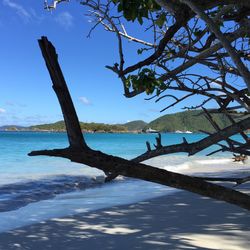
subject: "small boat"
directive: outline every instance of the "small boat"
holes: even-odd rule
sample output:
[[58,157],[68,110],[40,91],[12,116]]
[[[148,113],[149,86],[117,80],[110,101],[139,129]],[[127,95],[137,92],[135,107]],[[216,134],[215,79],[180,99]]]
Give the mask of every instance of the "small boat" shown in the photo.
[[145,132],[148,133],[159,133],[159,131],[149,128],[148,129],[147,128]]
[[185,133],[183,131],[177,130],[176,129],[175,133]]

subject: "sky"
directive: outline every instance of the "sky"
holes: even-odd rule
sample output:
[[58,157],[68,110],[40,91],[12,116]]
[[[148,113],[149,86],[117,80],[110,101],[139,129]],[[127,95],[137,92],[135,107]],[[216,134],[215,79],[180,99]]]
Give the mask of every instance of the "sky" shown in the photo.
[[[24,126],[54,122],[62,120],[60,108],[56,97],[51,87],[51,81],[41,54],[37,41],[41,36],[47,36],[56,48],[59,57],[59,61],[74,102],[80,121],[87,122],[122,123],[134,120],[143,120],[148,122],[164,114],[181,111],[178,107],[164,113],[159,112],[166,104],[145,100],[145,94],[129,99],[123,96],[122,83],[113,72],[105,68],[105,65],[112,65],[117,61],[117,44],[114,34],[104,31],[102,27],[96,29],[88,39],[87,35],[93,24],[89,22],[89,17],[86,16],[86,9],[76,1],[72,0],[68,3],[58,5],[57,9],[51,12],[44,10],[43,0],[0,0],[0,30],[1,34],[0,49],[0,125],[20,125]],[[135,56],[129,49],[126,55],[127,62],[132,62]]]

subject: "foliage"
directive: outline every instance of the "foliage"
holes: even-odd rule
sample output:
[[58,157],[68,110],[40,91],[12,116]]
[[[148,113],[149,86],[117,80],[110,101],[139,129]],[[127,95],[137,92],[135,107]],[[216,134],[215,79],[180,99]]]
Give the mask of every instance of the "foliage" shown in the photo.
[[[187,111],[171,114],[164,115],[148,123],[141,120],[132,121],[124,124],[113,124],[113,125],[101,123],[86,123],[80,122],[81,129],[86,131],[90,131],[117,132],[121,132],[138,131],[142,130],[146,128],[151,128],[163,132],[174,132],[177,130],[184,131],[188,130],[194,132],[198,132],[201,128],[205,131],[214,132],[214,129],[206,118],[201,113],[201,109],[196,111]],[[38,125],[29,127],[32,130],[36,130],[65,131],[65,125],[64,121],[60,121],[55,123]],[[213,114],[213,118],[221,129],[230,125],[230,122],[226,116],[222,114]]]
[[[112,125],[101,123],[86,123],[80,122],[80,126],[82,130],[89,131],[97,131],[110,132],[123,132],[127,130],[126,127],[125,127],[121,125]],[[45,124],[33,126],[30,127],[31,130],[48,130],[53,131],[51,130],[58,131],[64,131],[66,130],[64,121],[60,121],[58,122],[49,124]]]
[[[211,132],[215,132],[215,130],[202,113],[200,109],[195,111],[189,111],[181,112],[173,114],[168,114],[160,117],[151,122],[146,127],[150,127],[156,130],[167,132],[173,132],[177,130],[184,131],[189,130],[187,131],[198,132],[201,130]],[[213,118],[216,122],[220,128],[225,128],[225,127],[230,125],[230,122],[226,116],[222,114],[215,114],[214,113]]]
[[128,122],[124,124],[121,125],[125,127],[126,127],[128,131],[138,131],[144,129],[146,127],[147,123],[141,120],[137,120],[129,122]]
[[118,12],[122,12],[127,21],[134,21],[137,19],[140,24],[144,23],[143,22],[143,18],[144,18],[148,19],[149,15],[150,12],[154,12],[161,9],[161,7],[153,0],[140,0],[142,1],[134,0],[113,0],[113,3],[117,6],[117,10]]
[[138,74],[134,75],[129,75],[126,80],[126,85],[129,89],[132,86],[134,90],[139,91],[145,91],[148,95],[152,94],[155,90],[156,89],[159,91],[164,89],[165,87],[164,83],[158,79],[157,80],[156,73],[154,71],[147,68],[143,68]]

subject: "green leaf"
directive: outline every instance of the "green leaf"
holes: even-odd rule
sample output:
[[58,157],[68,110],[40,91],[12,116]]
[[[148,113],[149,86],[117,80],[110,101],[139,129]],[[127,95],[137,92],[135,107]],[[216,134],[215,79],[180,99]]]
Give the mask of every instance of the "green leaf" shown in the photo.
[[153,0],[112,0],[112,1],[117,7],[118,12],[123,12],[124,17],[129,21],[134,21],[137,19],[140,24],[144,23],[143,22],[143,17],[148,19],[149,15],[149,12],[153,12],[158,11],[162,8]]
[[142,49],[138,49],[137,52],[138,56],[139,55],[143,53],[143,47]]
[[141,16],[138,16],[137,18],[139,23],[142,25],[143,24],[143,20]]
[[163,12],[157,19],[155,22],[155,24],[161,28],[162,28],[162,27],[164,24],[166,20],[166,16]]
[[122,12],[123,11],[123,7],[121,3],[120,3],[117,8],[118,12]]
[[196,28],[193,33],[194,33],[195,36],[199,36],[202,32],[203,31],[198,28]]

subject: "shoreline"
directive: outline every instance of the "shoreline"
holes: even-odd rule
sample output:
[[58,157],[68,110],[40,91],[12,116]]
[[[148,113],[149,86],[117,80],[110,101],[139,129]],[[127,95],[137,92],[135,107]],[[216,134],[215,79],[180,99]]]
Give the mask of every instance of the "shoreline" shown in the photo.
[[[204,135],[206,134],[199,131],[188,132],[184,131],[180,132],[174,131],[168,131],[150,132],[132,131],[82,131],[82,133],[87,134],[140,134],[149,135],[151,134],[156,135],[160,133],[161,134],[167,134],[188,135],[192,134],[197,135],[195,134]],[[50,133],[54,134],[59,133],[67,134],[67,131],[55,130],[0,130],[0,133]]]
[[[0,234],[0,250],[17,249],[23,250],[56,249],[68,250],[79,249],[171,249],[229,250],[247,250],[249,245],[250,225],[249,212],[238,207],[183,191],[153,199],[151,197],[153,189],[144,183],[137,185],[137,193],[133,182],[128,185],[109,189],[107,185],[97,190],[89,189],[80,194],[58,195],[56,199],[33,203],[13,212],[4,214],[0,221],[3,230]],[[250,169],[249,164],[233,163],[231,158],[222,156],[207,158],[203,156],[188,157],[184,155],[171,155],[151,159],[144,163],[168,170],[185,174],[194,175],[225,177],[234,176],[246,176]],[[49,166],[55,166],[55,172],[65,164],[47,160],[43,163],[35,162],[34,166],[41,168],[45,162]],[[130,199],[129,205],[122,205],[121,201]],[[31,143],[32,147],[37,144],[37,140],[32,138]],[[78,168],[68,168],[71,174],[73,170],[79,172]],[[31,221],[32,225],[21,224],[23,222]],[[30,164],[27,164],[23,170],[30,169]],[[69,173],[66,167],[62,173]],[[91,205],[95,210],[87,210]],[[156,188],[155,191],[158,195],[160,190]],[[239,188],[246,188],[246,183]],[[144,201],[137,201],[144,196]],[[12,227],[13,224],[18,224],[16,228]],[[117,200],[119,203],[110,203]],[[217,245],[210,245],[216,243]]]
[[[126,181],[119,181],[115,183],[110,183],[94,188],[88,188],[81,190],[73,190],[72,192],[68,192],[55,195],[50,199],[42,199],[25,204],[16,210],[15,209],[0,213],[0,221],[3,221],[0,225],[0,233],[20,228],[53,218],[65,217],[82,212],[87,213],[101,209],[110,208],[123,205],[137,203],[144,200],[150,200],[156,197],[166,196],[166,194],[171,195],[171,192],[180,192],[182,191],[149,182],[145,183],[140,180],[127,179]],[[168,162],[171,165],[168,167],[164,164],[161,166],[160,162],[166,162],[161,156],[159,163],[159,158],[154,158],[147,161],[144,163],[154,166],[189,175],[196,176],[209,176],[214,175],[218,177],[245,177],[250,168],[244,164],[235,163],[227,164],[233,160],[228,158],[216,159],[204,159],[204,157],[191,160],[192,168],[188,167],[190,163],[186,163],[179,165],[179,168],[170,169],[174,162],[176,162],[175,158]],[[33,192],[26,198],[33,199]],[[34,197],[36,197],[37,190],[34,190]],[[179,155],[178,157],[179,161],[182,161]],[[234,185],[229,183],[225,185]],[[247,186],[245,183],[243,187]]]
[[70,250],[79,249],[177,249],[197,249],[204,250],[208,249],[231,250],[247,250],[250,243],[250,212],[234,205],[204,197],[184,191],[180,191],[172,194],[128,205],[115,206],[90,212],[57,218],[52,219],[6,232],[0,234],[0,250],[19,249],[31,250],[54,249]]

